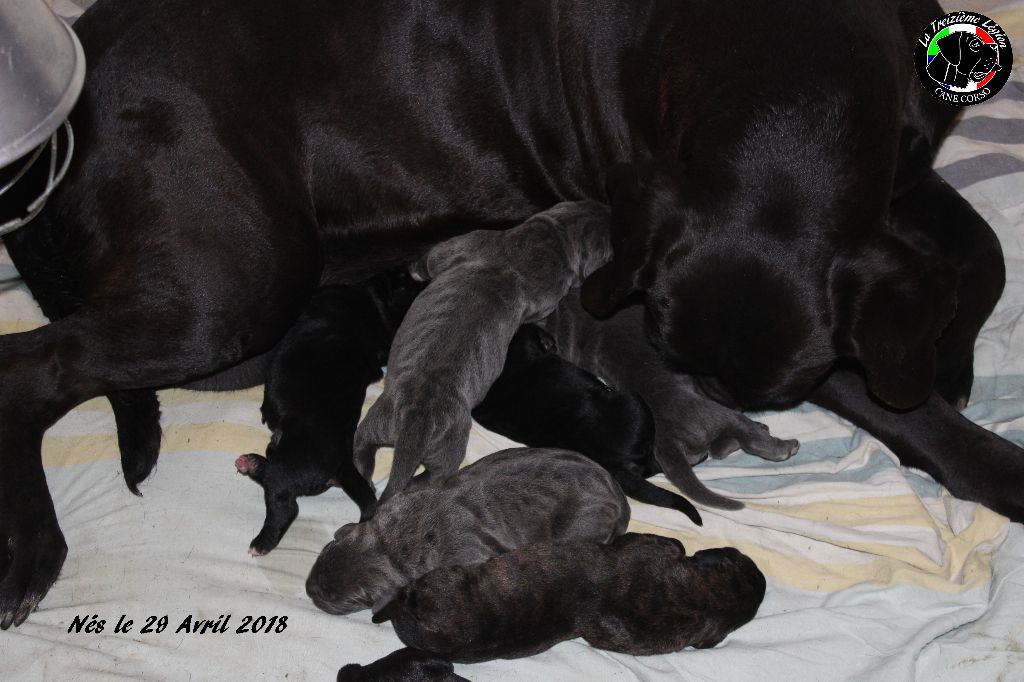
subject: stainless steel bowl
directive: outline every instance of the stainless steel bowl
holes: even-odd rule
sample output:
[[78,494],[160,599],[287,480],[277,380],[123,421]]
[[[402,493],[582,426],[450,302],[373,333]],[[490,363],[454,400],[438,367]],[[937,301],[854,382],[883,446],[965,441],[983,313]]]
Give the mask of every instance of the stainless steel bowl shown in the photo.
[[80,43],[70,28],[54,14],[44,0],[0,0],[0,167],[4,167],[40,146],[57,130],[72,108],[81,90],[85,72],[85,59]]

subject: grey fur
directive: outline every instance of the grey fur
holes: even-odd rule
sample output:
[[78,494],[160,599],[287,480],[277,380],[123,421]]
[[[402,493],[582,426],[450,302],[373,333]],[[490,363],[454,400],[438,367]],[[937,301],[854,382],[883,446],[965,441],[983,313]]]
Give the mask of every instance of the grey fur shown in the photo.
[[481,401],[502,370],[510,341],[520,326],[547,316],[571,288],[611,258],[607,208],[595,202],[565,202],[533,217],[521,225],[506,231],[480,230],[450,239],[431,249],[411,270],[414,276],[433,280],[413,303],[393,340],[383,394],[372,406],[355,434],[354,456],[357,469],[367,478],[371,477],[376,448],[393,444],[395,451],[391,475],[380,501],[384,501],[406,487],[421,463],[432,477],[444,478],[453,475],[463,459],[471,425],[471,410]]
[[618,485],[604,469],[583,455],[566,450],[521,448],[502,451],[471,464],[446,481],[419,482],[380,505],[371,521],[342,526],[317,559],[307,581],[307,592],[319,608],[338,615],[385,604],[403,585],[440,566],[477,564],[499,554],[542,541],[606,543],[625,532],[630,516],[629,504]]
[[742,503],[722,496],[707,489],[694,473],[691,467],[707,457],[722,458],[739,449],[771,461],[782,461],[797,453],[800,444],[795,440],[781,440],[772,436],[766,426],[748,419],[742,413],[711,400],[700,391],[693,377],[674,370],[648,340],[644,331],[644,307],[636,305],[623,309],[607,320],[600,322],[582,308],[578,289],[568,294],[552,314],[538,324],[555,338],[559,354],[618,389],[637,392],[651,408],[655,419],[655,457],[668,478],[689,498],[703,505],[726,509],[742,509]]

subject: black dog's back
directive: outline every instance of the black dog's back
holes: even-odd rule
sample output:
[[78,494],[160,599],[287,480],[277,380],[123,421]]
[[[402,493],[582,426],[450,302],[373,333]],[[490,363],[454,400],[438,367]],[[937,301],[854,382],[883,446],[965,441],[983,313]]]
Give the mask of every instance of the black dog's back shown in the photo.
[[675,509],[685,514],[697,525],[702,525],[702,517],[688,500],[645,480],[659,471],[654,456],[654,420],[650,410],[639,396],[610,388],[593,375],[555,354],[554,339],[535,325],[525,325],[515,336],[509,349],[503,372],[488,393],[484,401],[473,410],[473,417],[485,427],[532,447],[558,447],[583,453],[609,471],[627,495],[642,502]]

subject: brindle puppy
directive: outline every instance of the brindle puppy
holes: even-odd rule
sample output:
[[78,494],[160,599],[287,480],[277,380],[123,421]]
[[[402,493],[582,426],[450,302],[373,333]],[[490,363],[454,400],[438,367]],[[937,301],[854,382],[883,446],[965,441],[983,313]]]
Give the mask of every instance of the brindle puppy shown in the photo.
[[652,535],[626,534],[607,545],[540,543],[496,557],[481,565],[441,567],[400,590],[397,597],[374,615],[374,622],[392,621],[397,635],[407,645],[453,661],[466,663],[534,655],[568,639],[581,637],[597,648],[635,655],[674,653],[688,646],[710,648],[754,617],[765,593],[765,577],[749,558],[733,548],[706,549],[689,558],[678,540]]

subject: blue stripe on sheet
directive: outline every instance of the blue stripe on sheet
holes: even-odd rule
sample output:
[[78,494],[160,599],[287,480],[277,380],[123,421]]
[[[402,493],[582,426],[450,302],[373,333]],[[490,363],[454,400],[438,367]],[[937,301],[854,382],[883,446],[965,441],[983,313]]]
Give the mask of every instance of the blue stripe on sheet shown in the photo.
[[1024,143],[1024,119],[1000,119],[983,116],[975,116],[961,121],[955,128],[953,134],[976,140],[1006,144],[1019,144]]
[[870,453],[867,463],[838,472],[821,471],[785,473],[786,469],[800,469],[813,462],[830,460],[839,461],[859,445],[862,436],[851,438],[833,438],[803,443],[799,452],[791,459],[780,463],[770,462],[740,452],[720,461],[707,461],[698,466],[697,471],[726,467],[733,469],[749,469],[753,475],[711,480],[707,482],[715,489],[724,492],[758,494],[805,482],[822,481],[866,482],[881,472],[895,467],[890,457],[878,447]]
[[1012,79],[1007,82],[997,96],[999,98],[1006,98],[1011,100],[1024,102],[1024,82],[1017,81]]
[[1024,375],[1018,374],[1010,374],[994,377],[976,377],[971,391],[971,403],[978,402],[1006,396],[1013,396],[1024,400]]
[[960,189],[979,182],[1010,174],[1024,172],[1024,160],[1010,155],[998,153],[989,153],[961,160],[937,169],[938,174],[956,188]]

